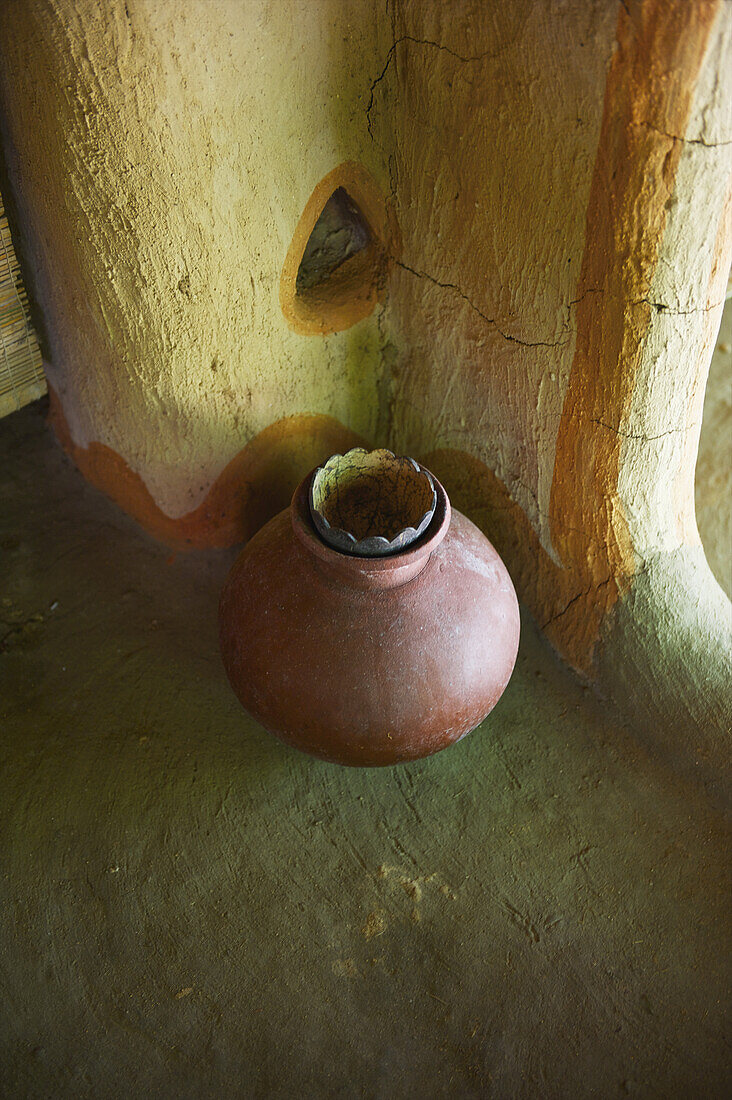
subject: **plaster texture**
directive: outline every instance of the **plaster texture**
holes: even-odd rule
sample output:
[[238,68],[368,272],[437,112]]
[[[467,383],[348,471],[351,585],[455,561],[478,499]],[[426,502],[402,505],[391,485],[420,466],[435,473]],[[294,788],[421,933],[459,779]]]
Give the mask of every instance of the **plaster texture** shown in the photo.
[[559,662],[527,615],[516,672],[489,721],[468,739],[429,760],[396,768],[356,771],[320,763],[286,748],[246,718],[230,691],[218,656],[215,607],[233,551],[172,556],[81,478],[47,434],[40,409],[34,405],[0,422],[0,617],[3,621],[0,661],[0,983],[0,1093],[28,1097],[461,1097],[720,1097],[730,1092],[726,956],[730,941],[728,824],[704,789],[651,751]]
[[[359,1],[314,4],[226,3],[70,0],[14,0],[0,9],[4,46],[0,68],[4,145],[18,203],[30,284],[42,308],[48,339],[48,380],[61,403],[74,445],[83,450],[95,442],[123,457],[166,517],[180,519],[200,507],[220,473],[250,440],[274,423],[298,414],[324,414],[369,440],[378,435],[379,330],[373,315],[354,333],[331,340],[294,331],[283,315],[278,287],[287,252],[312,194],[326,176],[332,180],[312,214],[310,229],[340,181],[339,166],[357,162],[344,176],[360,200],[371,170],[380,173],[365,126],[348,126],[348,116],[364,90],[364,57],[353,41],[369,44],[378,58],[389,24]],[[309,422],[305,437],[317,436],[320,421]],[[380,227],[387,215],[368,208]],[[299,476],[306,474],[309,456],[300,461]]]
[[[519,593],[559,652],[602,692],[615,691],[602,669],[631,682],[639,663],[656,699],[674,682],[680,699],[694,696],[714,655],[731,649],[721,625],[729,611],[706,565],[695,524],[693,483],[705,381],[722,307],[732,244],[732,6],[719,0],[528,0],[512,5],[359,2],[179,4],[176,0],[15,0],[0,9],[7,43],[0,68],[0,125],[29,281],[44,315],[54,425],[82,470],[150,530],[178,546],[226,545],[249,537],[284,505],[301,476],[330,453],[358,444],[391,446],[431,465],[462,512],[480,523],[509,566]],[[344,189],[368,226],[367,247],[350,249],[331,277],[298,293],[297,270],[325,206]],[[707,647],[681,677],[665,607],[691,622],[701,606]],[[644,609],[649,634],[667,633],[669,657],[651,658],[637,630],[625,626],[631,607]],[[657,567],[666,579],[638,604],[633,591]],[[717,681],[713,713],[730,720],[727,683]]]
[[[732,609],[727,598],[732,588],[732,304],[728,300],[714,352],[704,402],[695,489],[696,519],[702,544],[652,556],[622,605],[602,657],[601,683],[617,705],[630,718],[646,743],[655,742],[655,751],[674,759],[676,767],[694,768],[709,788],[723,798],[729,791],[729,752],[730,640],[732,636]],[[619,652],[634,655],[632,673]],[[661,681],[656,670],[666,670]]]
[[696,517],[701,538],[708,562],[716,579],[728,597],[732,596],[732,294],[725,307],[706,388],[695,484]]

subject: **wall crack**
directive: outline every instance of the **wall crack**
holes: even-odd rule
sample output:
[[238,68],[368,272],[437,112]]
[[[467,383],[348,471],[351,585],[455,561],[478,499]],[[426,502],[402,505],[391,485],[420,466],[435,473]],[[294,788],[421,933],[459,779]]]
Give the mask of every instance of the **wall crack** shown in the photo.
[[673,434],[685,433],[698,426],[697,422],[684,427],[671,429],[657,435],[636,434],[624,431],[598,418],[592,418],[591,423],[597,424],[623,438],[645,441],[646,442],[657,440]]
[[573,605],[581,599],[586,598],[593,591],[598,592],[609,584],[613,578],[609,575],[606,579],[596,584],[590,584],[588,588],[579,592],[558,612],[553,615],[541,625],[541,629],[544,630],[550,625],[565,615]]
[[495,319],[490,318],[480,310],[468,296],[457,285],[440,281],[428,273],[419,271],[398,260],[393,259],[394,263],[402,269],[418,278],[425,279],[440,288],[452,291],[462,298],[482,320],[493,327],[505,340],[524,347],[561,347],[567,344],[569,340],[545,341],[525,341],[508,333],[501,329]]
[[385,77],[393,59],[397,48],[401,43],[408,42],[421,46],[430,47],[445,52],[462,63],[471,63],[496,58],[501,51],[487,51],[474,55],[463,55],[440,43],[404,34],[394,41],[387,54],[385,63],[381,72],[374,80],[370,87],[369,101],[366,110],[367,127],[369,135],[373,141],[373,133],[371,123],[371,114],[374,104],[375,90]]
[[732,145],[732,139],[718,142],[709,142],[700,137],[698,138],[690,138],[677,135],[671,134],[661,129],[646,121],[634,123],[636,127],[640,126],[648,129],[675,142],[679,142],[686,144],[698,145],[712,149]]
[[658,313],[676,316],[684,316],[702,312],[703,313],[710,312],[724,305],[724,298],[722,301],[705,306],[694,307],[688,310],[676,309],[663,302],[656,302],[646,298],[635,299],[629,304],[633,305],[648,304]]

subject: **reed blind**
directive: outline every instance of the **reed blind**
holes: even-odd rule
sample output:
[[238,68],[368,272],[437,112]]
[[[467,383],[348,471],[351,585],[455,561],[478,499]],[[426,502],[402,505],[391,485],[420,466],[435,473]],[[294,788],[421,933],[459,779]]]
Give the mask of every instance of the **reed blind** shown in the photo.
[[43,395],[47,390],[38,343],[30,321],[28,303],[2,202],[0,198],[0,417],[6,416]]

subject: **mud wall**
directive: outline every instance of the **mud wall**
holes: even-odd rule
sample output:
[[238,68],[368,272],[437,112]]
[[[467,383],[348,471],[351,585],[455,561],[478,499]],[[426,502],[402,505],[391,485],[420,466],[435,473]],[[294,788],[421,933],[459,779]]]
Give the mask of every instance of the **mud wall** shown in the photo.
[[[526,1],[512,5],[350,2],[181,4],[176,0],[17,0],[4,6],[0,112],[6,158],[30,285],[43,313],[55,429],[83,471],[159,537],[181,545],[225,545],[245,538],[287,502],[294,483],[318,460],[353,443],[388,444],[428,461],[459,506],[480,523],[504,555],[522,597],[558,649],[587,677],[608,685],[649,650],[637,627],[666,639],[678,657],[653,656],[643,698],[670,677],[699,689],[701,662],[723,651],[727,607],[703,557],[693,512],[693,476],[706,374],[719,321],[730,257],[732,11],[718,0]],[[347,237],[343,260],[319,282],[297,276],[312,233]],[[668,606],[687,632],[701,631],[710,652],[685,673]],[[334,192],[362,219],[355,228],[318,221]],[[327,241],[314,271],[330,264]]]

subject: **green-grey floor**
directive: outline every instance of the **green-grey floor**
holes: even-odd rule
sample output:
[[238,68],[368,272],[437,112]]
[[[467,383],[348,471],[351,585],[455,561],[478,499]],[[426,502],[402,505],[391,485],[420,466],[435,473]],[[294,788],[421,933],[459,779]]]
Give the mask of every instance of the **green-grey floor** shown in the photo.
[[0,1094],[11,1097],[616,1097],[723,1097],[730,1082],[724,1032],[730,934],[725,822],[700,790],[663,769],[555,659],[527,616],[513,681],[490,719],[463,743],[425,762],[386,770],[353,771],[316,762],[283,747],[246,718],[227,686],[216,649],[216,602],[232,553],[170,556],[85,483],[58,450],[36,405],[0,422],[0,592],[2,768],[0,783]]

